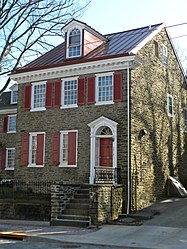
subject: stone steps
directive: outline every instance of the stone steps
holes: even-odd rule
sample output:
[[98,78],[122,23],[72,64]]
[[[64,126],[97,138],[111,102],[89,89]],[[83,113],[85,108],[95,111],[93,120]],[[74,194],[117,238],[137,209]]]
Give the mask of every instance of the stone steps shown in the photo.
[[75,194],[74,198],[77,199],[89,199],[89,194],[85,194],[77,193],[79,194]]
[[89,204],[81,203],[71,203],[68,205],[68,209],[75,209],[88,210],[89,208]]
[[64,219],[66,218],[60,219],[53,221],[53,225],[56,226],[63,226],[78,227],[83,227],[85,228],[91,225],[91,224],[90,220],[83,220],[75,219],[75,220],[70,217],[70,219]]
[[89,190],[88,186],[83,186],[85,187],[80,188],[74,196],[74,197],[66,207],[66,209],[62,211],[64,212],[58,218],[58,220],[54,221],[53,224],[58,225],[68,226],[77,227],[87,227],[91,225],[91,219],[89,215],[89,201],[90,203],[89,194]]
[[80,204],[82,203],[89,204],[89,199],[81,198],[83,199],[78,198],[80,199],[77,198],[75,198],[71,200],[70,203],[79,203],[77,204],[81,203]]
[[89,210],[76,208],[77,209],[72,209],[71,207],[71,210],[68,206],[63,212],[63,214],[74,215],[88,216],[89,214]]

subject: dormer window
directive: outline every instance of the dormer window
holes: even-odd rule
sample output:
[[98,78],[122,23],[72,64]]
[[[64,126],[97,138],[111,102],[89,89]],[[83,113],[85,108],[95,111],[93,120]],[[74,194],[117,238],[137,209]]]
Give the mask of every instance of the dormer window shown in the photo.
[[81,33],[79,29],[75,28],[69,33],[69,37],[68,52],[68,57],[76,57],[81,55]]
[[66,59],[73,58],[74,58],[87,55],[89,53],[98,47],[102,44],[108,41],[108,39],[95,30],[93,29],[85,23],[82,22],[74,19],[67,24],[62,29],[65,34],[65,57]]

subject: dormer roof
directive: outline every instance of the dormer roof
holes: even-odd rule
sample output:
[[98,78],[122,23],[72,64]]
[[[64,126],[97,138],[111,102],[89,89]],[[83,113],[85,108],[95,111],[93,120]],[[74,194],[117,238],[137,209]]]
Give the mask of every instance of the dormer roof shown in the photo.
[[94,29],[90,26],[85,23],[75,19],[72,19],[70,22],[65,25],[62,29],[64,32],[68,32],[67,31],[72,29],[73,27],[78,26],[81,28],[86,30],[92,34],[97,37],[101,40],[104,41],[108,41],[108,39],[103,35]]

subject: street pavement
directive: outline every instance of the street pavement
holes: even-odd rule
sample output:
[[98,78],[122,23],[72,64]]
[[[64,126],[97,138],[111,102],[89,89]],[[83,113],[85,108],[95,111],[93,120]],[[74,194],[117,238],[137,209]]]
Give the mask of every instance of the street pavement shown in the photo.
[[28,223],[27,221],[17,223],[12,221],[0,221],[0,231],[24,231],[28,234],[28,238],[24,241],[20,241],[1,239],[0,242],[0,248],[17,249],[46,249],[50,248],[57,249],[69,248],[71,249],[75,248],[86,249],[108,249],[110,248],[115,249],[119,248],[130,249],[187,249],[187,198],[173,198],[157,202],[154,204],[129,218],[124,218],[117,222],[104,225],[98,228],[94,227],[87,229],[60,227],[50,227],[47,222],[41,223],[32,222]]

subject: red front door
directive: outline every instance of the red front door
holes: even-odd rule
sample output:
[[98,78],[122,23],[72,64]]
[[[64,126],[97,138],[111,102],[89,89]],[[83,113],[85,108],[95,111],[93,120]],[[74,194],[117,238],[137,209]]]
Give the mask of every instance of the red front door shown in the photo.
[[112,146],[112,138],[101,138],[100,141],[100,158],[99,162],[100,164],[98,165],[108,167],[112,167],[113,158],[112,153],[113,155],[112,151],[113,153]]

